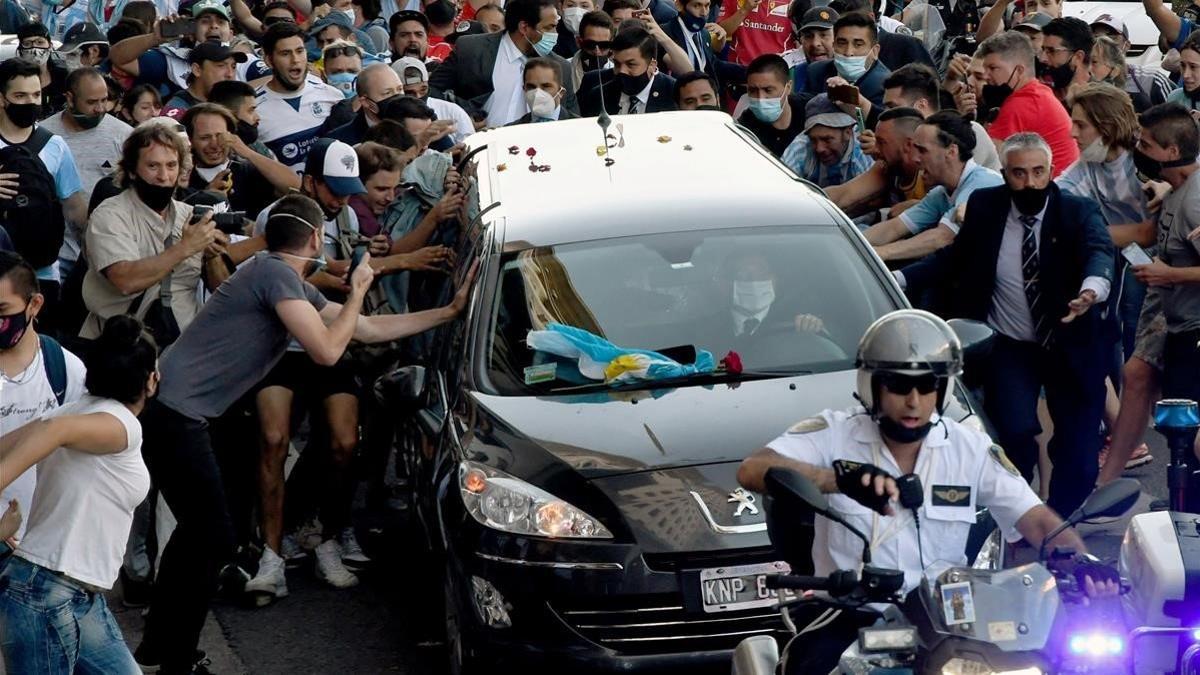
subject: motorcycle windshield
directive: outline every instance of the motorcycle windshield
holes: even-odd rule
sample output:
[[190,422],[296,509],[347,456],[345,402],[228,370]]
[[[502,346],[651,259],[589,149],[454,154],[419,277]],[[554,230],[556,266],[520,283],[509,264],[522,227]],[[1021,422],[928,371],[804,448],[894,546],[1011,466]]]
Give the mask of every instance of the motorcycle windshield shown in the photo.
[[947,569],[936,577],[922,580],[921,599],[934,631],[940,634],[989,642],[1004,652],[1017,652],[1042,650],[1048,642],[1060,604],[1060,598],[1053,575],[1041,563],[1032,563],[1017,568],[995,571],[957,567]]
[[940,44],[946,29],[944,22],[937,8],[929,5],[923,0],[917,0],[906,7],[902,14],[902,21],[915,37],[922,41],[927,50],[933,53]]

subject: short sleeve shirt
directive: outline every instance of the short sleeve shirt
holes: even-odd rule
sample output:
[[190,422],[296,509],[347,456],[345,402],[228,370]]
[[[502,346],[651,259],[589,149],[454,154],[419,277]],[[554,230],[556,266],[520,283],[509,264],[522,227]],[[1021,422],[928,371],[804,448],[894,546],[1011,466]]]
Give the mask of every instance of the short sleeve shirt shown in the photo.
[[[978,507],[987,507],[1010,542],[1020,538],[1014,524],[1032,508],[1042,503],[999,449],[986,435],[945,418],[935,424],[918,453],[915,468],[925,489],[925,500],[920,509],[920,543],[911,511],[897,509],[898,515],[885,517],[840,494],[829,495],[830,507],[871,540],[873,564],[905,571],[905,593],[918,586],[923,573],[922,558],[931,577],[949,567],[966,565],[966,544]],[[874,464],[895,476],[903,475],[879,433],[878,426],[861,407],[840,411],[829,410],[798,423],[766,447],[791,459],[827,469],[838,459]],[[857,569],[861,563],[863,542],[845,527],[824,518],[816,518],[813,550],[815,573],[824,576],[838,569]]]
[[1020,88],[1008,97],[1001,106],[996,118],[988,128],[989,135],[996,141],[1003,141],[1017,132],[1031,132],[1039,134],[1051,148],[1053,169],[1055,177],[1078,159],[1079,151],[1071,135],[1071,119],[1065,108],[1047,85],[1037,81],[1033,81]]
[[[74,157],[68,145],[60,136],[55,135],[43,146],[38,156],[55,182],[56,195],[60,201],[65,200],[83,189],[82,183]],[[57,262],[46,267],[37,270],[38,280],[59,281]],[[10,145],[8,141],[0,137],[0,148]]]
[[[1165,198],[1159,214],[1158,246],[1160,260],[1173,267],[1200,267],[1200,243],[1189,239],[1188,234],[1200,225],[1200,170],[1193,173],[1181,187],[1173,191]],[[1168,332],[1177,333],[1200,329],[1200,284],[1177,284],[1157,288],[1166,319]]]
[[968,160],[960,177],[958,185],[953,193],[949,193],[944,186],[937,186],[927,193],[919,202],[903,212],[900,216],[901,220],[914,235],[942,223],[957,235],[959,226],[955,218],[955,212],[960,205],[965,204],[975,189],[1000,185],[1004,180],[998,172],[979,166],[972,160]]
[[259,126],[259,137],[281,162],[298,173],[302,172],[308,151],[320,136],[319,132],[335,104],[344,100],[343,92],[309,76],[300,92],[279,93],[265,84],[256,90],[257,109],[261,119]]

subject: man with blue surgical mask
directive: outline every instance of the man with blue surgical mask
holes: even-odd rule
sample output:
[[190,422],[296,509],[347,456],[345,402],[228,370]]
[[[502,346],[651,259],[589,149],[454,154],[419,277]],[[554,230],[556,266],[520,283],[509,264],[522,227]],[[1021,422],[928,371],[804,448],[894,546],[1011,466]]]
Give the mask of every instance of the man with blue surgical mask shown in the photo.
[[356,80],[362,69],[362,51],[358,46],[347,42],[339,41],[325,47],[323,54],[324,73],[326,82],[340,90],[346,99],[353,99],[356,95]]
[[747,109],[739,118],[739,123],[752,131],[761,143],[777,157],[782,157],[783,152],[803,130],[805,119],[803,98],[793,93],[787,63],[781,56],[774,54],[766,54],[756,57],[749,65],[747,71]]
[[860,12],[851,12],[840,16],[834,24],[834,52],[832,61],[825,61],[809,65],[805,93],[811,96],[827,92],[834,94],[831,98],[839,102],[836,88],[852,85],[858,89],[857,105],[844,102],[848,107],[860,107],[865,118],[875,107],[882,108],[884,90],[882,84],[891,71],[879,59],[878,27],[870,15]]

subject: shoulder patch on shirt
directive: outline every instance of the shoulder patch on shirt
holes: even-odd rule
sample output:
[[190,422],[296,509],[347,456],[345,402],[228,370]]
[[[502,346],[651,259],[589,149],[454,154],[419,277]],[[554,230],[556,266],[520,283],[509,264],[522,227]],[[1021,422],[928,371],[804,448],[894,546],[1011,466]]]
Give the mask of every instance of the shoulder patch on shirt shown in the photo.
[[970,505],[971,486],[944,485],[933,485],[931,506],[949,506],[966,507]]
[[1006,455],[1004,451],[999,445],[994,444],[989,447],[989,454],[993,460],[997,462],[1002,468],[1011,474],[1019,477],[1020,473]]
[[822,430],[828,428],[828,423],[822,416],[815,416],[799,421],[787,430],[787,434],[806,434]]

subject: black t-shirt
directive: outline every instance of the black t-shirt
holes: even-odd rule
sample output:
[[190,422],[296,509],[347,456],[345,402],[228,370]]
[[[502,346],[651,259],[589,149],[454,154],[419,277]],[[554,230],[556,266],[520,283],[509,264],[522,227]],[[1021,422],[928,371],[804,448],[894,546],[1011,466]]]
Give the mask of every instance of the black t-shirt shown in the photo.
[[[231,160],[228,167],[231,172],[232,186],[228,196],[231,211],[243,211],[252,219],[264,208],[276,199],[275,188],[251,163],[240,160]],[[194,168],[189,180],[189,188],[199,191],[206,190],[209,183]]]
[[763,145],[773,154],[777,157],[782,157],[783,152],[794,139],[798,135],[803,131],[805,120],[805,105],[803,97],[792,93],[788,99],[791,110],[791,118],[789,126],[785,129],[777,129],[771,124],[760,121],[751,110],[747,109],[738,119],[739,124],[751,130]]

